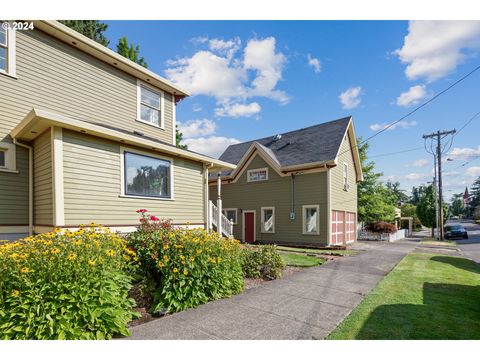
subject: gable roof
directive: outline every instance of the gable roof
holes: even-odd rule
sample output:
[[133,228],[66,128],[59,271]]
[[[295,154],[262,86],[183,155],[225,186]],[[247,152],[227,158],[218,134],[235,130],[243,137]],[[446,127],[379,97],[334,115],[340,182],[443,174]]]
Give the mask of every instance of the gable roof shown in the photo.
[[[356,172],[357,181],[363,181],[362,172],[352,117],[347,117],[289,132],[229,146],[219,158],[222,161],[238,165],[235,170],[222,172],[222,177],[232,179],[236,178],[252,157],[256,154],[260,156],[276,171],[282,176],[286,176],[291,172],[308,169],[333,167],[337,165],[337,160],[344,137],[348,137]],[[215,176],[211,174],[210,180]]]
[[351,117],[346,117],[340,119],[281,134],[277,140],[275,135],[251,141],[229,146],[219,159],[237,165],[253,143],[258,143],[272,158],[276,160],[281,167],[286,167],[305,164],[325,162],[335,159],[351,119]]

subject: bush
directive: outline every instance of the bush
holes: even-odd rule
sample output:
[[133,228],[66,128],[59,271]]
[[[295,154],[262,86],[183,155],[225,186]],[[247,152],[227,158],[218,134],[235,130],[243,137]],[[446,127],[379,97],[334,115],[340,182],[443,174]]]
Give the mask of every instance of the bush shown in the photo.
[[251,278],[261,278],[268,280],[276,279],[281,277],[283,268],[285,267],[285,262],[273,245],[262,245],[257,247],[245,247],[242,254],[243,260],[243,271],[246,277]]
[[198,306],[211,300],[229,296],[241,292],[243,288],[243,277],[241,261],[241,246],[237,240],[223,238],[216,233],[208,233],[202,229],[189,230],[172,228],[170,221],[160,220],[153,216],[148,216],[145,208],[137,211],[142,214],[141,225],[137,231],[129,235],[129,243],[137,252],[142,269],[148,273],[156,282],[155,303],[152,312],[158,312],[163,311],[174,312]]
[[381,233],[386,233],[391,234],[389,233],[394,233],[398,230],[394,224],[391,224],[386,222],[380,221],[378,222],[374,222],[367,225],[367,230],[372,232]]
[[63,234],[59,231],[26,238],[20,241],[0,245],[0,338],[5,339],[109,339],[115,334],[130,335],[126,324],[137,315],[132,310],[135,302],[127,296],[131,283],[131,274],[135,253],[127,248],[125,240],[107,230],[96,231],[93,227],[72,232],[67,231]]

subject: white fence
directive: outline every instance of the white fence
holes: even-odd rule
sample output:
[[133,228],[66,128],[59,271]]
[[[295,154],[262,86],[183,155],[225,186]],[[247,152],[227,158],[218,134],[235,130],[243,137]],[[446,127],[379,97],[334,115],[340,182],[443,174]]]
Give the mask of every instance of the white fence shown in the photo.
[[372,232],[365,230],[359,230],[358,233],[358,240],[367,240],[386,241],[391,242],[403,239],[407,237],[408,230],[406,229],[402,229],[398,230],[394,233],[390,234],[386,233],[378,233]]

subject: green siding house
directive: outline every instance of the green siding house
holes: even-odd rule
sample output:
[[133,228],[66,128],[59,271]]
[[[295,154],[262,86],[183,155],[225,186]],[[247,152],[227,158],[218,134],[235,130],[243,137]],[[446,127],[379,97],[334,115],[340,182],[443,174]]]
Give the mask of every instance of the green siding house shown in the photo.
[[316,245],[320,246],[335,245],[344,245],[356,240],[357,208],[357,183],[362,181],[362,172],[352,117],[337,120],[290,132],[239,144],[232,145],[221,155],[220,160],[238,165],[236,169],[210,174],[210,200],[220,199],[224,215],[233,222],[233,235],[245,242]]
[[140,224],[135,209],[146,208],[159,217],[172,219],[173,224],[180,226],[206,227],[209,222],[208,199],[208,175],[210,171],[236,168],[232,164],[175,147],[175,106],[188,93],[154,73],[55,21],[34,21],[35,30],[17,31],[0,29],[0,239],[15,239],[29,234],[49,231],[55,227],[72,229],[93,222],[121,231],[130,231]]

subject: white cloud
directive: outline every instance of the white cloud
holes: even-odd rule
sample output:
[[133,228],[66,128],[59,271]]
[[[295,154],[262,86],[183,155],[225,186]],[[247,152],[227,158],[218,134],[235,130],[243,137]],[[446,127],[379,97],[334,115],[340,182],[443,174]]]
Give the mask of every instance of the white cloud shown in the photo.
[[360,104],[361,100],[360,97],[362,90],[363,89],[359,86],[355,87],[351,87],[346,90],[339,95],[339,98],[341,102],[344,109],[352,109],[356,107]]
[[196,120],[191,120],[184,123],[178,122],[179,129],[182,133],[185,138],[199,137],[201,136],[210,135],[214,133],[216,129],[216,123],[208,119],[198,119]]
[[[286,104],[290,98],[285,92],[277,89],[277,84],[282,78],[282,74],[286,61],[285,56],[280,52],[276,51],[276,41],[274,37],[270,37],[263,39],[250,39],[242,52],[238,52],[241,48],[241,42],[239,38],[229,40],[201,38],[193,39],[195,43],[207,48],[200,50],[190,57],[167,61],[168,68],[165,72],[166,76],[174,83],[188,90],[194,95],[205,95],[214,97],[219,105],[238,103],[244,103],[246,99],[254,97],[263,97],[272,99],[281,104]],[[249,110],[253,110],[252,104]]]
[[416,104],[421,100],[427,96],[426,87],[425,85],[419,85],[415,86],[412,86],[408,91],[401,93],[399,97],[397,98],[396,103],[399,106],[408,106]]
[[480,167],[476,166],[472,167],[471,167],[466,170],[466,174],[471,177],[476,177],[480,176]]
[[405,72],[408,79],[413,80],[420,78],[424,78],[430,82],[442,77],[456,69],[457,65],[462,64],[471,52],[480,48],[480,21],[410,21],[409,26],[408,33],[404,40],[403,48],[394,51],[401,61],[407,65]]
[[251,96],[262,96],[272,98],[282,104],[288,103],[289,99],[288,95],[284,92],[279,90],[275,90],[275,87],[282,78],[282,72],[286,59],[283,54],[275,51],[276,41],[274,37],[269,37],[261,40],[253,39],[249,40],[244,50],[244,58],[243,63],[245,69],[256,71],[256,76],[252,83],[252,87],[249,92]]
[[215,115],[219,117],[232,117],[236,118],[241,117],[249,117],[253,115],[258,114],[261,110],[261,106],[256,102],[248,104],[224,104],[220,107],[215,109]]
[[202,106],[200,104],[196,103],[192,106],[192,110],[195,112],[203,111],[202,110]]
[[188,146],[189,150],[197,152],[217,158],[221,155],[226,148],[230,145],[236,144],[240,142],[238,139],[218,136],[210,136],[208,137],[190,138],[185,140],[184,143]]
[[[416,126],[418,122],[414,121],[401,121],[396,123],[387,129],[388,130],[392,131],[396,129],[397,128],[402,128],[404,129]],[[371,130],[375,131],[379,131],[387,128],[390,125],[387,123],[376,123],[369,126]]]
[[465,159],[476,156],[480,156],[480,144],[476,149],[474,148],[455,148],[448,153],[448,157],[450,158],[461,159]]
[[315,73],[317,74],[321,72],[321,63],[319,59],[312,57],[309,53],[307,56],[308,61],[308,65],[312,67]]
[[427,174],[417,173],[411,173],[404,176],[403,177],[405,180],[410,181],[417,181],[424,180],[430,177],[431,176]]
[[422,157],[422,159],[418,159],[414,161],[411,163],[404,165],[407,167],[423,167],[429,164],[429,161],[427,159],[423,159]]

